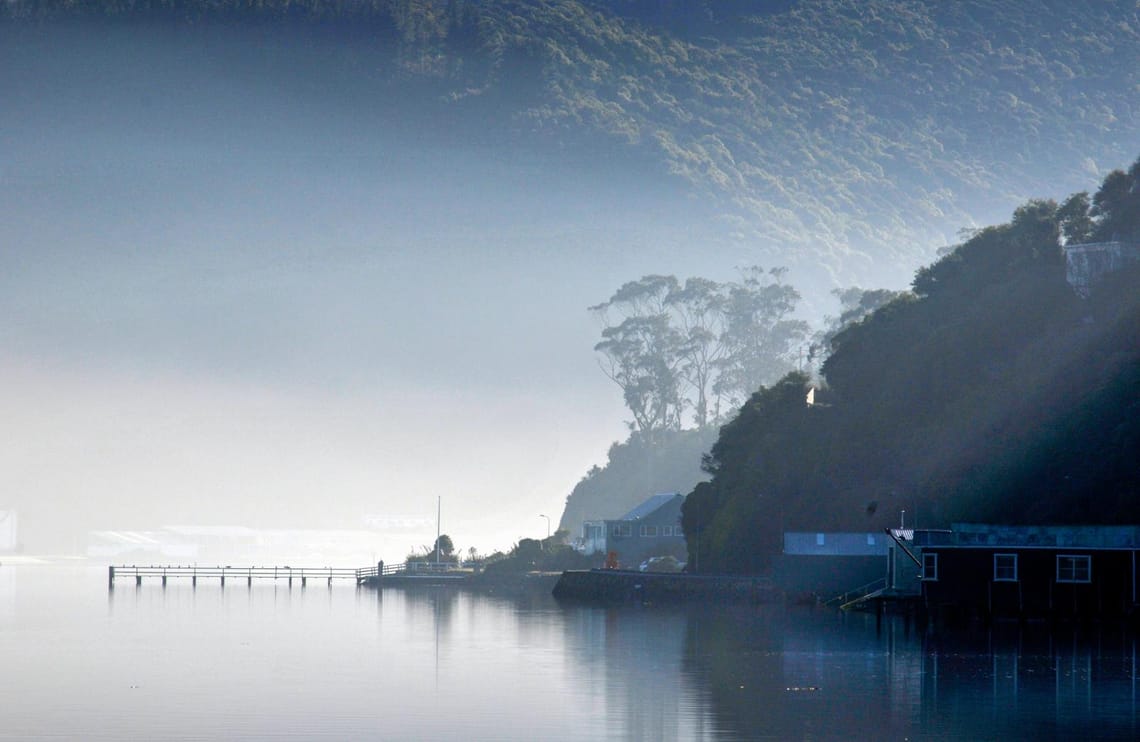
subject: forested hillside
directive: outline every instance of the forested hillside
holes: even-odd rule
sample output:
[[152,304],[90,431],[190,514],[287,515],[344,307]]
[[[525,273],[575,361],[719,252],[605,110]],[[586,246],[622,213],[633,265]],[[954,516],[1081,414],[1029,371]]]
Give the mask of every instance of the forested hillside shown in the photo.
[[1085,187],[1140,147],[1136,115],[1140,62],[1140,22],[1134,4],[1059,0],[959,3],[877,0],[687,2],[610,0],[340,0],[336,2],[139,0],[74,3],[57,0],[18,0],[0,6],[0,13],[26,20],[63,17],[170,18],[180,22],[271,23],[286,19],[315,30],[339,29],[382,50],[383,64],[345,52],[344,64],[374,66],[378,86],[399,83],[408,108],[430,103],[432,117],[454,137],[490,137],[594,153],[604,149],[687,184],[723,217],[725,231],[755,247],[765,262],[824,271],[821,285],[901,285],[910,271],[961,226],[993,221],[1026,198]]
[[938,262],[917,272],[912,291],[835,336],[814,406],[804,403],[811,379],[796,373],[757,393],[723,429],[705,465],[712,479],[697,486],[685,504],[684,523],[691,550],[699,549],[702,570],[762,571],[780,548],[784,530],[877,530],[898,524],[903,509],[909,526],[945,527],[954,522],[1113,524],[1140,520],[1140,263],[1109,274],[1084,301],[1067,284],[1062,248],[1063,236],[1109,237],[1129,243],[1140,240],[1140,160],[1128,170],[1111,173],[1091,200],[1079,193],[1060,206],[1052,201],[1031,201],[1016,210],[1010,223],[983,229]]

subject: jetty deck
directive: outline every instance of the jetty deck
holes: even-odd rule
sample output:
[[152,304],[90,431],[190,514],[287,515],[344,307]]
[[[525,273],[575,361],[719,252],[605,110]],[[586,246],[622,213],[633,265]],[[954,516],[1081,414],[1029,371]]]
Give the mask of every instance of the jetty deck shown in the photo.
[[291,586],[294,580],[299,580],[302,587],[306,586],[309,580],[326,580],[330,586],[333,580],[351,580],[361,585],[370,577],[375,577],[379,567],[359,568],[310,567],[273,566],[263,567],[246,566],[240,567],[228,566],[168,565],[113,565],[108,567],[108,587],[113,589],[117,579],[133,579],[137,587],[141,586],[144,579],[161,581],[162,586],[166,586],[169,579],[189,579],[192,585],[196,586],[199,579],[216,580],[223,587],[227,581],[244,581],[250,587],[254,580],[265,580],[284,581]]
[[311,580],[325,580],[330,587],[334,580],[353,581],[357,585],[378,586],[382,584],[453,584],[468,579],[473,573],[469,570],[456,569],[452,565],[420,563],[386,565],[382,561],[374,566],[361,568],[270,566],[132,565],[113,565],[108,567],[108,588],[113,589],[117,580],[132,579],[136,586],[141,586],[145,578],[148,582],[159,581],[164,588],[170,579],[189,580],[194,587],[201,580],[215,581],[224,588],[227,582],[244,581],[248,587],[256,580],[283,581],[290,586],[297,580],[303,588]]

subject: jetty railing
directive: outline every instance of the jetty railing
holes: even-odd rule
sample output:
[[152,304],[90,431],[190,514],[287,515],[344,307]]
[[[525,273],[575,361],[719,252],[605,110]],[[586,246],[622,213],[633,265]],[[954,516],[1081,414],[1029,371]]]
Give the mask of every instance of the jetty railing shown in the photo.
[[461,569],[463,565],[453,562],[413,561],[400,565],[403,573],[412,574],[435,574],[455,572]]
[[[108,587],[113,588],[117,578],[133,578],[137,587],[142,584],[143,578],[160,579],[164,588],[170,578],[189,578],[195,587],[199,579],[217,579],[223,587],[227,580],[245,580],[248,586],[252,586],[253,580],[284,580],[291,586],[294,579],[300,580],[302,586],[306,586],[309,579],[324,579],[331,586],[333,580],[352,580],[361,585],[368,577],[377,575],[379,566],[361,569],[357,568],[275,566],[265,567],[201,566],[195,565],[113,565],[108,567]],[[383,572],[389,573],[386,567]]]
[[842,608],[865,598],[876,591],[886,586],[886,578],[882,577],[870,582],[831,598],[821,604],[827,607],[838,607]]
[[360,585],[388,576],[421,576],[444,575],[448,573],[469,573],[469,569],[462,569],[460,564],[441,562],[403,562],[392,564],[378,563],[374,566],[359,568],[271,566],[251,566],[147,565],[113,565],[108,567],[108,587],[113,589],[117,579],[133,578],[137,587],[142,585],[143,578],[160,580],[164,588],[171,578],[188,578],[195,587],[199,579],[216,579],[223,588],[228,580],[244,580],[248,586],[252,586],[254,580],[284,580],[291,586],[294,580],[300,580],[302,587],[311,579],[324,579],[331,586],[333,580],[353,580]]
[[406,564],[401,562],[396,564],[386,564],[380,562],[374,567],[369,567],[356,570],[358,577],[358,581],[362,582],[370,578],[374,578],[378,576],[388,576],[402,574],[406,571]]

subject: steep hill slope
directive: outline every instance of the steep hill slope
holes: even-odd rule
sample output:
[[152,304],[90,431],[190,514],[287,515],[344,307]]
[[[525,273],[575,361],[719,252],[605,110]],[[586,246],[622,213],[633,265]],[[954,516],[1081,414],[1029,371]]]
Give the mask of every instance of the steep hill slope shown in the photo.
[[[762,570],[779,549],[784,530],[877,530],[897,524],[904,509],[908,524],[943,528],[954,522],[1113,524],[1140,520],[1140,431],[1136,400],[1140,381],[1140,264],[1112,272],[1085,301],[1067,284],[1059,237],[1066,224],[1054,202],[1034,201],[1018,209],[1009,224],[986,228],[915,278],[913,295],[896,300],[834,338],[834,353],[822,367],[827,385],[811,407],[803,402],[807,378],[795,374],[756,395],[721,432],[708,466],[714,478],[696,487],[685,508],[686,535],[702,530],[700,563],[712,569]],[[1139,162],[1128,173],[1114,172],[1094,198],[1093,214],[1100,223],[1124,223],[1140,212]],[[1130,185],[1128,199],[1110,207],[1109,186],[1123,177]],[[1123,233],[1119,238],[1134,242],[1140,233]]]
[[1104,163],[1124,161],[1140,144],[1136,117],[1140,68],[1140,18],[1127,3],[983,0],[962,3],[885,0],[701,3],[547,0],[329,2],[312,4],[167,1],[75,4],[48,0],[19,0],[6,6],[8,14],[26,18],[99,14],[260,23],[287,18],[327,33],[363,38],[384,51],[383,78],[422,92],[437,123],[457,139],[490,137],[516,147],[522,140],[584,152],[603,148],[677,179],[716,205],[727,238],[767,251],[763,259],[827,273],[798,281],[903,285],[914,268],[963,226],[992,222],[1024,199],[1087,188],[1105,173]]

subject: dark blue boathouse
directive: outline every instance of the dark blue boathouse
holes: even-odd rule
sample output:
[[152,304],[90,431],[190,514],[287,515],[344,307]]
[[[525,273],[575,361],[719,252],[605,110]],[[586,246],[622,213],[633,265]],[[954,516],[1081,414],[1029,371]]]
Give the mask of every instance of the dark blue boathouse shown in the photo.
[[986,620],[996,618],[1077,620],[1135,617],[1138,604],[1137,553],[1140,549],[1140,526],[1006,526],[971,524],[953,524],[950,530],[915,530],[912,543],[915,556],[921,560],[921,582],[923,601],[931,615],[951,613]]

